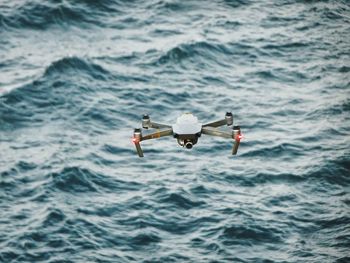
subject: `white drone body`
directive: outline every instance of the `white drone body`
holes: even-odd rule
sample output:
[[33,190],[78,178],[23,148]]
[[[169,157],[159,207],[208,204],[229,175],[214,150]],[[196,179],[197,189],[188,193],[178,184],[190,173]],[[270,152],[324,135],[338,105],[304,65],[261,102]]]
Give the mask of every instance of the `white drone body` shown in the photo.
[[189,113],[186,114],[184,114],[177,118],[177,120],[176,124],[172,125],[173,135],[174,137],[178,139],[178,141],[179,145],[184,146],[189,149],[191,149],[192,148],[194,144],[196,144],[201,134],[202,124],[198,122],[198,118]]
[[[153,128],[159,131],[143,136],[142,133],[142,129],[135,129],[133,139],[137,152],[140,157],[143,157],[143,152],[139,142],[145,140],[158,138],[166,136],[172,136],[177,139],[179,145],[184,147],[190,149],[198,142],[198,138],[203,134],[232,139],[235,141],[232,151],[232,155],[236,155],[242,137],[240,127],[238,126],[233,126],[233,117],[231,112],[226,112],[225,119],[205,124],[199,123],[197,117],[190,113],[184,114],[177,118],[176,122],[173,126],[151,122],[149,115],[144,115],[142,119],[142,127],[145,129]],[[225,125],[233,127],[230,131],[222,131],[217,128]]]
[[198,122],[198,118],[191,114],[192,113],[186,113],[188,114],[184,114],[177,118],[176,124],[172,125],[173,133],[178,134],[194,134],[199,133],[201,132],[202,124]]

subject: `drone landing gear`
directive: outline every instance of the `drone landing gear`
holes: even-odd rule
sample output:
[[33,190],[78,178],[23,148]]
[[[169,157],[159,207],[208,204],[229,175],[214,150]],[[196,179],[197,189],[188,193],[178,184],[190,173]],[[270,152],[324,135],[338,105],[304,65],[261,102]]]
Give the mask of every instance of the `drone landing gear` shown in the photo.
[[224,119],[214,122],[203,125],[202,132],[204,134],[212,136],[216,136],[224,138],[233,139],[235,140],[232,150],[232,155],[236,155],[238,150],[239,145],[242,138],[240,126],[233,126],[232,130],[231,132],[223,131],[217,129],[218,127],[226,125],[229,126],[233,125],[233,116],[231,112],[227,112]]
[[148,115],[144,115],[142,121],[142,125],[144,129],[153,128],[157,129],[166,128],[166,129],[161,131],[159,130],[153,133],[145,135],[144,137],[142,134],[142,130],[138,128],[134,129],[134,133],[133,138],[132,140],[136,148],[139,157],[144,157],[142,148],[141,147],[140,142],[146,140],[154,139],[166,136],[170,136],[174,134],[173,133],[171,126],[158,123],[151,122],[150,118]]

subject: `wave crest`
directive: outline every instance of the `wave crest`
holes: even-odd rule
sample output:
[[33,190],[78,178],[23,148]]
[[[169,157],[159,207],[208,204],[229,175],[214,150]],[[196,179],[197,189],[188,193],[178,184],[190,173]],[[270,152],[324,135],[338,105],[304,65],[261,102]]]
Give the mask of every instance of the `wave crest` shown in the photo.
[[78,57],[65,57],[52,63],[45,69],[44,78],[54,74],[67,74],[72,73],[76,74],[77,72],[86,74],[94,79],[105,80],[110,73],[101,66],[97,64],[91,62],[87,60],[82,59]]
[[97,1],[81,0],[74,2],[78,2],[73,5],[65,2],[48,1],[37,3],[30,2],[24,4],[16,9],[11,13],[0,16],[0,28],[9,27],[19,29],[24,29],[28,28],[36,30],[45,30],[53,26],[64,27],[67,25],[76,25],[81,27],[83,24],[104,25],[102,17],[108,15],[108,12],[119,13],[120,12],[115,4],[104,1]]
[[204,41],[200,41],[202,42],[198,42],[186,44],[182,44],[178,46],[172,48],[158,58],[155,64],[160,65],[166,64],[179,63],[184,60],[188,60],[194,57],[200,58],[201,57],[207,59],[216,61],[218,56],[223,55],[227,55],[231,53],[228,47],[222,44],[214,44]]

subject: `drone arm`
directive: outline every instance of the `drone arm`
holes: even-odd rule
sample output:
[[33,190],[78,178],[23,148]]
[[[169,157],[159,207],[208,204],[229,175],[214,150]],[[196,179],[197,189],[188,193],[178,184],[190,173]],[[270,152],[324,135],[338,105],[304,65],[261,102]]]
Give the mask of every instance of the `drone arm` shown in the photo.
[[218,130],[218,129],[210,127],[203,127],[202,129],[202,133],[207,135],[216,136],[224,138],[234,139],[235,141],[235,142],[232,149],[232,155],[236,155],[240,144],[240,140],[242,139],[241,131],[239,126],[234,126],[232,131],[231,133]]
[[142,148],[141,147],[140,142],[145,140],[154,139],[166,136],[169,136],[173,134],[173,132],[171,128],[170,129],[159,131],[143,136],[141,130],[142,129],[135,129],[133,138],[133,142],[136,148],[139,157],[144,157]]
[[219,129],[214,128],[210,126],[211,127],[203,127],[202,130],[202,134],[204,134],[212,136],[217,136],[219,137],[232,139],[233,137],[232,133],[227,132],[218,130]]
[[152,139],[160,138],[161,137],[173,135],[173,131],[170,127],[170,129],[155,132],[141,137],[141,141]]
[[202,126],[205,127],[212,127],[214,128],[219,127],[224,125],[228,125],[229,126],[233,125],[233,116],[231,112],[226,112],[225,119],[221,119],[221,120],[205,124],[205,125]]
[[142,120],[142,127],[145,129],[152,128],[156,129],[167,128],[167,129],[171,128],[171,126],[154,122],[152,122],[149,115],[148,114],[144,114]]
[[227,124],[227,123],[226,119],[222,119],[222,120],[217,121],[205,124],[205,125],[202,126],[204,127],[213,127],[213,128],[222,126]]
[[157,129],[166,128],[168,129],[172,127],[171,126],[163,124],[152,122],[150,122],[149,128],[153,128]]

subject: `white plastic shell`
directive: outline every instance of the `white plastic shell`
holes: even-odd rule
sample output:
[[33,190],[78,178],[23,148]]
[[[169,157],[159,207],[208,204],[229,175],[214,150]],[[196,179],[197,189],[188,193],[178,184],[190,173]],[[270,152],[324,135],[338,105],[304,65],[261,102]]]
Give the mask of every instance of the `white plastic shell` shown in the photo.
[[181,135],[188,134],[193,134],[200,133],[202,128],[202,124],[198,122],[198,121],[197,117],[196,117],[190,113],[186,113],[177,118],[177,122],[172,127],[174,135],[175,134]]

